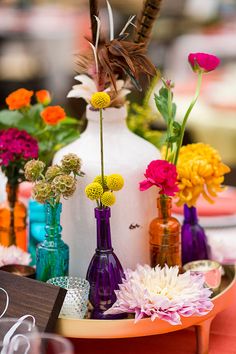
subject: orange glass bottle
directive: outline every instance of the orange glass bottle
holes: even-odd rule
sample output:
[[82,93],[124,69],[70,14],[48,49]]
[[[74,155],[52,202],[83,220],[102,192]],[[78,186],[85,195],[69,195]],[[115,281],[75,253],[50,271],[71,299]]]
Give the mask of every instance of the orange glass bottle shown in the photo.
[[6,188],[7,196],[7,201],[0,204],[0,244],[4,246],[16,245],[25,251],[27,250],[26,218],[27,214],[25,205],[22,202],[18,201],[18,185],[7,184]]
[[151,266],[154,267],[159,264],[162,268],[166,264],[169,266],[174,266],[176,265],[181,266],[181,227],[179,221],[175,218],[171,216],[172,199],[170,197],[162,196],[157,199],[158,217],[153,220],[150,224],[149,228],[150,242],[150,250]]

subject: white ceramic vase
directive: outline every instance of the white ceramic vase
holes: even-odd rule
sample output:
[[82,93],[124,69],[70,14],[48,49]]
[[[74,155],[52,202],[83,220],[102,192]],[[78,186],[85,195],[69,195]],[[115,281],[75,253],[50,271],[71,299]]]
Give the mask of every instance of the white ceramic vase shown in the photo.
[[[105,166],[105,174],[119,173],[124,176],[125,184],[123,189],[116,193],[116,203],[111,208],[111,231],[113,247],[124,268],[135,268],[138,263],[143,264],[149,262],[149,242],[148,225],[156,214],[156,193],[152,188],[144,192],[139,192],[139,182],[144,179],[144,172],[149,162],[160,157],[160,153],[153,145],[129,131],[126,124],[127,108],[108,108],[103,111],[104,156]],[[62,157],[68,153],[76,153],[82,160],[82,170],[86,175],[78,180],[77,191],[69,201],[63,201],[62,215],[63,239],[70,247],[70,274],[85,277],[89,263],[96,247],[96,226],[94,214],[95,203],[86,198],[84,191],[86,185],[92,182],[95,176],[100,175],[100,151],[99,128],[99,112],[90,110],[87,105],[87,113],[88,125],[86,130],[79,139],[60,150],[55,156],[54,163],[59,163]]]

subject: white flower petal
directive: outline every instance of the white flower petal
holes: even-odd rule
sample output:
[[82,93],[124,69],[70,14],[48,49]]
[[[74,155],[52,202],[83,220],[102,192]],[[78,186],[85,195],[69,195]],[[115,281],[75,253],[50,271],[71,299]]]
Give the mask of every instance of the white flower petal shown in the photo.
[[97,88],[95,83],[94,80],[92,80],[89,76],[82,74],[80,75],[78,75],[74,77],[75,80],[80,81],[82,86],[84,85],[89,87],[91,91],[92,93],[93,91],[93,93],[97,91]]
[[68,98],[82,98],[88,102],[89,101],[91,97],[91,93],[86,89],[82,87],[76,89],[72,89],[67,95]]

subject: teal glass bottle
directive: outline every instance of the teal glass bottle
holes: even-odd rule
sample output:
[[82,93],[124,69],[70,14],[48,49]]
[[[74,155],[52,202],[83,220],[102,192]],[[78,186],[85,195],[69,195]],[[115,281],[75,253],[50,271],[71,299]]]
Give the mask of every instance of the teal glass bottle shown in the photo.
[[61,203],[57,203],[52,206],[48,201],[45,205],[46,213],[46,225],[45,229],[46,231],[45,240],[37,246],[36,253],[36,279],[45,282],[51,278],[68,275],[69,265],[69,247],[64,242],[61,238],[61,234],[62,228],[60,224],[60,216],[62,207]]

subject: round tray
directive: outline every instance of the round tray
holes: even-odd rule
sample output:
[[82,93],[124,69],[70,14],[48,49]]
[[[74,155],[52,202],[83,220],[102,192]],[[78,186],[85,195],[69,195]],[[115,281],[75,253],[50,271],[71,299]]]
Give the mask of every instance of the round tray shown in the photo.
[[172,325],[165,321],[157,319],[151,322],[150,318],[142,319],[134,325],[134,319],[112,320],[73,319],[67,318],[58,318],[56,330],[58,334],[71,338],[125,338],[145,336],[153,335],[177,331],[194,325],[201,326],[205,323],[210,322],[220,312],[229,306],[233,301],[236,295],[236,277],[235,266],[224,266],[224,273],[219,291],[213,298],[214,308],[207,315],[198,317],[194,316],[190,317],[181,317],[182,323],[181,325]]

